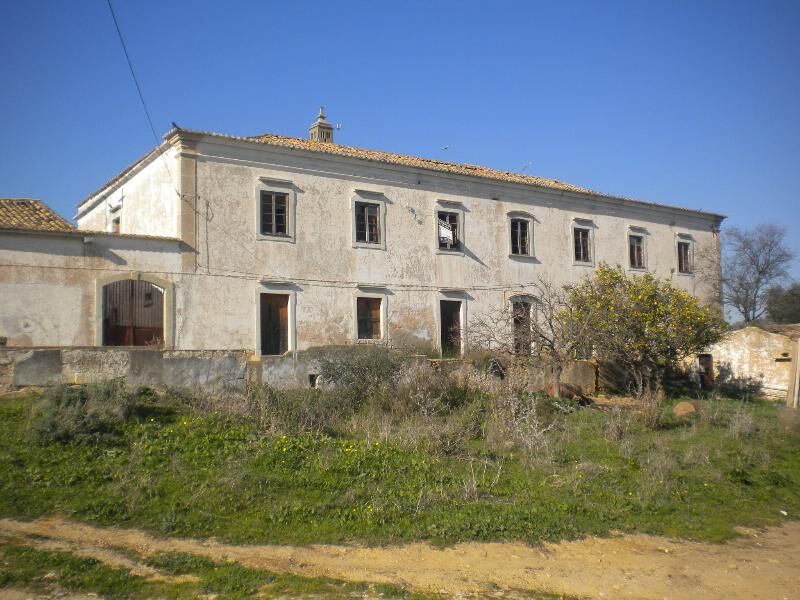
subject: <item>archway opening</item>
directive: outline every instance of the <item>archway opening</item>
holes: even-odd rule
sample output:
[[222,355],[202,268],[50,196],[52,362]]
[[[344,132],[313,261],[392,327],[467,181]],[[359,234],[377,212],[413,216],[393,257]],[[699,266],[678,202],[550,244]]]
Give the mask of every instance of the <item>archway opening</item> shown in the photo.
[[143,346],[162,347],[164,343],[164,289],[148,281],[127,279],[109,283],[103,287],[103,346]]

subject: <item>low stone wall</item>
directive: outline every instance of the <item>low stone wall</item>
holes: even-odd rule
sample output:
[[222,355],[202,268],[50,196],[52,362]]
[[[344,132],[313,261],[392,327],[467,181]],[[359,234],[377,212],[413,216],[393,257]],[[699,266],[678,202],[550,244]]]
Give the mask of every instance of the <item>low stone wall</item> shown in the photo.
[[[260,381],[280,388],[312,386],[319,371],[318,359],[322,349],[282,356],[261,357],[254,360],[247,351],[178,351],[138,348],[6,348],[0,347],[0,392],[31,386],[43,387],[61,384],[93,383],[114,378],[123,378],[132,386],[166,387],[210,391],[242,391],[247,381]],[[593,394],[596,390],[596,368],[591,362],[575,361],[564,370],[562,381],[570,390],[584,394]],[[463,369],[476,369],[470,362],[460,360],[429,361],[423,357],[416,358],[436,368],[454,373]],[[529,373],[531,389],[538,391],[548,390],[549,378],[543,369],[532,367]]]

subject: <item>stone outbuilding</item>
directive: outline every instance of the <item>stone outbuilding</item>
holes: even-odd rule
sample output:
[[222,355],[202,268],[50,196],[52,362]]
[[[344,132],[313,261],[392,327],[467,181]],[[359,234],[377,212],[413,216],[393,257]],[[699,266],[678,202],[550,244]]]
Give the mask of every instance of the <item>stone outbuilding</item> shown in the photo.
[[717,385],[731,384],[749,387],[763,395],[787,400],[787,404],[798,406],[798,359],[800,355],[800,325],[774,325],[759,327],[751,326],[733,331],[721,342],[711,347],[706,355],[701,356],[701,366],[704,359],[713,362],[714,377]]

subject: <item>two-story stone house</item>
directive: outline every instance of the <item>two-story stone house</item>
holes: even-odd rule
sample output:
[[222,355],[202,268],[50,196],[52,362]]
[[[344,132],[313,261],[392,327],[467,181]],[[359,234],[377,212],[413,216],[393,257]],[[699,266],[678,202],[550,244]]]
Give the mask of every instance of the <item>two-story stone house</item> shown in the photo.
[[[78,231],[70,234],[71,256],[95,263],[80,291],[81,325],[61,325],[31,337],[32,343],[51,345],[122,345],[155,344],[177,349],[246,349],[256,356],[289,354],[316,346],[364,342],[458,353],[470,333],[470,315],[493,311],[531,293],[531,286],[541,274],[558,283],[576,281],[602,262],[622,265],[633,272],[650,271],[710,301],[713,287],[693,274],[694,256],[702,249],[716,251],[721,215],[610,196],[551,179],[339,145],[334,142],[334,131],[321,112],[305,139],[271,135],[241,137],[174,128],[157,147],[84,200],[77,209]],[[58,312],[62,303],[56,298],[48,310]],[[114,250],[125,239],[130,247]]]

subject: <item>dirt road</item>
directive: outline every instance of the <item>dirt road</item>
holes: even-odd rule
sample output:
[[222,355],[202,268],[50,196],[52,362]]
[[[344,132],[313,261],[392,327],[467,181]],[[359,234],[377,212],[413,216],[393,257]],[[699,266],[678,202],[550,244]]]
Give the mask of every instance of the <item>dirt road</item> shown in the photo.
[[115,551],[114,547],[146,555],[159,552],[187,552],[219,560],[235,561],[247,567],[363,582],[392,583],[416,590],[456,595],[503,590],[528,590],[592,598],[682,599],[693,598],[800,599],[800,522],[791,522],[763,531],[747,530],[742,538],[723,545],[702,544],[641,535],[628,535],[612,538],[596,538],[532,547],[517,543],[466,543],[442,549],[423,544],[377,547],[319,545],[307,547],[257,545],[237,546],[214,541],[155,537],[137,530],[99,528],[57,519],[45,519],[32,522],[0,520],[0,539],[23,539],[32,544],[65,549],[137,571],[129,556]]

